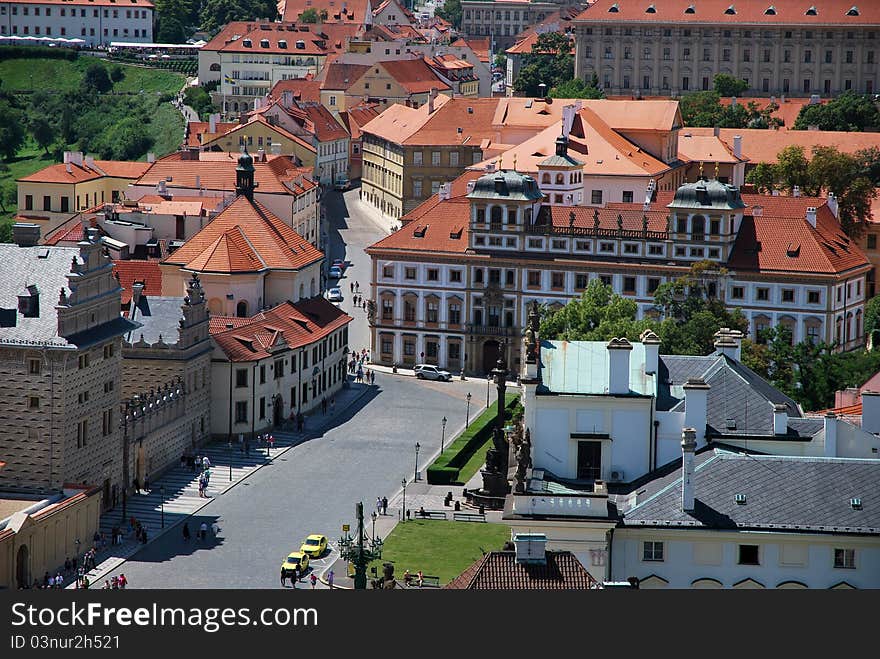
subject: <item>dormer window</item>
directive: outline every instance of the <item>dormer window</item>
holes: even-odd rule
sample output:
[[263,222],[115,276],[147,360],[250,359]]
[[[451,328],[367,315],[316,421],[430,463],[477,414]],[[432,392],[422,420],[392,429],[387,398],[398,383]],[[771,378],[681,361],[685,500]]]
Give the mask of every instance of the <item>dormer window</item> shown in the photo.
[[651,4],[646,8],[645,13],[653,14],[657,12],[656,11],[655,5]]
[[812,6],[806,10],[805,15],[811,16],[815,16],[819,14],[815,6]]
[[853,6],[847,11],[846,15],[849,16],[859,16],[860,14],[859,10],[857,6]]
[[777,12],[774,6],[770,5],[765,11],[764,14],[767,15],[776,15]]
[[264,48],[269,48],[270,44],[268,39],[262,39],[260,42],[261,47]]
[[287,44],[286,40],[279,40],[278,43],[279,48],[287,49]]
[[727,15],[734,15],[737,13],[735,9],[734,5],[730,5],[725,11],[724,13]]
[[249,39],[244,39],[242,42],[242,46],[248,48],[252,47],[252,41]]
[[684,11],[684,13],[689,14],[696,14],[695,7],[693,4],[687,7]]
[[615,2],[608,10],[609,13],[618,13],[619,11],[619,5]]

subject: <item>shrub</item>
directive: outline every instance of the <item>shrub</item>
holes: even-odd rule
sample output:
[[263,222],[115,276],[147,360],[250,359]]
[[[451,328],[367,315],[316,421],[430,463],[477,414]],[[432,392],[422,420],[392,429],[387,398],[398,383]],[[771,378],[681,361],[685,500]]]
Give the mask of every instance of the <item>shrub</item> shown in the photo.
[[10,59],[65,59],[71,61],[76,60],[79,54],[78,51],[74,49],[54,47],[55,48],[36,46],[0,46],[0,61]]

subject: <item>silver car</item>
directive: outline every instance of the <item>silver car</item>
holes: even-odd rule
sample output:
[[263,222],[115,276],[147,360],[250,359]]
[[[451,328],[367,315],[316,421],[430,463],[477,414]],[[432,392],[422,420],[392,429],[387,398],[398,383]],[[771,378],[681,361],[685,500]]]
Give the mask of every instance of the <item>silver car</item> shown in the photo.
[[436,366],[424,364],[416,364],[413,369],[416,377],[422,379],[445,381],[450,381],[452,377],[451,373]]

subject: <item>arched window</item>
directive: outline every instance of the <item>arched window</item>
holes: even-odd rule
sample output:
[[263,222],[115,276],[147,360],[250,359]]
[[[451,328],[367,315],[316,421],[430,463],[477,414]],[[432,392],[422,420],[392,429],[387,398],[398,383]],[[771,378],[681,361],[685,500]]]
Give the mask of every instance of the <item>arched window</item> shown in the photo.
[[564,184],[564,177],[562,173],[557,173],[555,179],[555,184],[560,185]]
[[248,317],[248,306],[246,301],[242,300],[237,303],[236,310],[236,317]]
[[705,219],[702,215],[697,215],[692,217],[691,224],[691,231],[692,237],[696,239],[700,239],[705,233]]
[[503,207],[496,205],[492,207],[491,214],[491,222],[494,224],[499,224],[503,222]]
[[550,174],[545,172],[542,176],[542,183],[547,184],[551,182]]

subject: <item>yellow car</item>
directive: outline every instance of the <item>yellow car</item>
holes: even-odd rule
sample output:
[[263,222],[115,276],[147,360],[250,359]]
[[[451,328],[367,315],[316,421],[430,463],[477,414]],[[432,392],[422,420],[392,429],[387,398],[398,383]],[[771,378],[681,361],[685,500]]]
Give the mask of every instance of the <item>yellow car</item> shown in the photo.
[[308,568],[309,562],[309,556],[300,552],[292,552],[287,556],[286,560],[282,563],[281,570],[282,577],[292,577],[294,570],[298,567],[300,575],[304,574]]
[[315,534],[308,536],[303,544],[301,545],[300,552],[313,558],[317,558],[321,557],[327,548],[328,541],[326,536]]

